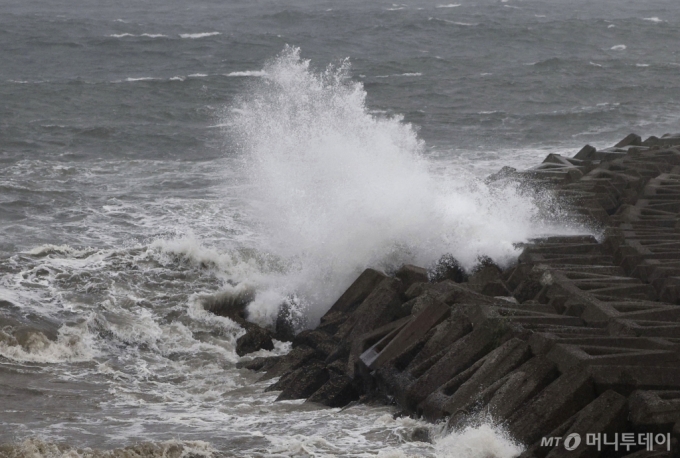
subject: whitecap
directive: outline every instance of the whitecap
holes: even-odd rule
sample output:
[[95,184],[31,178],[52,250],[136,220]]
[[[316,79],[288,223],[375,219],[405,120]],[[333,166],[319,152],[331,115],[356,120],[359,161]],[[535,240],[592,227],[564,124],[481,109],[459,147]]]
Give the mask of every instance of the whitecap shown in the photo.
[[443,4],[441,5],[437,5],[436,8],[452,8],[459,7],[462,5],[460,4]]
[[613,24],[609,24],[607,28],[614,28],[617,27]]
[[130,77],[123,80],[126,82],[132,82],[147,81],[156,80],[156,78],[152,77],[138,77],[136,78]]
[[601,66],[603,65],[595,63],[591,61],[588,63],[593,66],[599,67],[603,67]]
[[650,17],[648,18],[643,18],[643,20],[652,22],[657,23],[666,22],[657,17]]
[[181,76],[175,76],[168,79],[171,81],[185,81],[185,78]]
[[422,76],[422,73],[416,72],[408,72],[406,73],[399,74],[383,75],[376,75],[375,78],[381,78],[400,77],[415,77]]
[[180,34],[179,36],[184,39],[198,39],[212,36],[221,35],[221,32],[204,32],[202,33],[192,33]]
[[109,37],[118,38],[128,37],[132,37],[136,35],[134,35],[129,33],[124,33],[120,34],[113,34],[109,35]]
[[647,67],[651,66],[648,64],[638,63],[637,62],[636,67]]
[[230,77],[248,77],[252,76],[257,77],[262,77],[266,76],[266,72],[262,70],[259,70],[255,71],[241,71],[231,72],[227,74],[225,74],[225,76]]
[[625,50],[627,49],[626,45],[620,44],[621,45],[616,45],[611,47],[611,50],[622,51],[620,50]]
[[188,75],[188,77],[195,78],[201,78],[209,76],[206,74],[198,73],[194,73],[196,74],[192,74]]
[[141,37],[154,38],[166,38],[167,36],[168,35],[160,34],[154,34],[144,33],[140,35]]

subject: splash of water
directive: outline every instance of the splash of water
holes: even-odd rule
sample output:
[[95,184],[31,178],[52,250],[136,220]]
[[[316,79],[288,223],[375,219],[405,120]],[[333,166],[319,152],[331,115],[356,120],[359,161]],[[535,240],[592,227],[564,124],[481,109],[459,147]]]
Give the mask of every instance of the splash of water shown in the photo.
[[474,426],[470,425],[459,430],[455,430],[444,436],[435,440],[435,450],[437,458],[513,458],[519,456],[524,449],[504,430],[496,424],[487,422]]
[[532,237],[561,231],[542,220],[536,198],[524,195],[516,183],[493,187],[473,178],[462,170],[446,175],[435,174],[433,165],[424,155],[425,148],[414,127],[398,116],[376,116],[366,108],[366,93],[362,84],[351,80],[348,60],[315,73],[309,61],[301,58],[299,48],[287,47],[264,67],[265,76],[252,84],[249,91],[229,114],[230,135],[236,137],[242,160],[242,171],[249,180],[243,198],[251,203],[250,210],[259,233],[263,251],[282,260],[284,269],[268,278],[265,289],[250,306],[251,318],[261,322],[271,321],[286,295],[294,291],[297,295],[296,306],[303,310],[312,326],[356,275],[367,266],[389,269],[406,262],[428,266],[445,253],[451,253],[466,267],[472,267],[480,255],[487,255],[502,265],[510,262],[519,254],[514,244]]

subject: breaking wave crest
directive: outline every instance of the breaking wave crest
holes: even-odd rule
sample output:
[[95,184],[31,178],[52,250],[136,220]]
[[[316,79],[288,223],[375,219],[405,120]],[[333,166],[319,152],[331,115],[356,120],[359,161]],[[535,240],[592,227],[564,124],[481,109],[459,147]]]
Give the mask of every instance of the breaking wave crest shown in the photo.
[[466,267],[472,267],[480,255],[487,255],[502,265],[511,262],[519,252],[515,244],[534,236],[563,231],[546,222],[542,215],[540,201],[547,196],[526,196],[517,182],[490,186],[459,169],[443,174],[434,172],[435,164],[425,156],[425,144],[418,138],[416,129],[398,116],[376,116],[367,109],[365,91],[361,83],[351,80],[348,59],[318,72],[311,69],[309,61],[301,58],[299,49],[287,46],[280,55],[265,66],[263,78],[252,81],[249,91],[229,113],[228,125],[240,148],[242,171],[249,184],[244,190],[243,200],[249,203],[262,251],[280,260],[283,270],[268,277],[250,308],[251,315],[264,322],[272,320],[281,302],[295,293],[292,301],[312,326],[342,291],[361,270],[369,266],[390,270],[405,262],[428,266],[445,253],[451,253]]

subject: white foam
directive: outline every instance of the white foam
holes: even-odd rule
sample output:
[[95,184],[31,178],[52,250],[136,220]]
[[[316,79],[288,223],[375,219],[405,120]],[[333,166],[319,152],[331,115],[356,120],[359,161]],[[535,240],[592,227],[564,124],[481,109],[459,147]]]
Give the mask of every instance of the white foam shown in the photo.
[[96,249],[90,248],[76,249],[68,245],[63,245],[45,244],[33,248],[27,251],[26,254],[39,257],[46,256],[54,254],[78,257],[86,256],[97,251]]
[[221,33],[219,32],[205,32],[201,33],[192,33],[180,34],[179,36],[184,39],[198,39],[212,36],[221,35]]
[[375,78],[381,78],[400,77],[418,77],[423,75],[422,73],[418,72],[409,72],[405,73],[388,75],[376,75]]
[[588,63],[593,66],[599,67],[603,67],[601,66],[603,65],[595,63],[591,61]]
[[188,77],[197,78],[201,78],[209,76],[206,74],[198,73],[194,73],[196,74],[192,74],[188,75]]
[[636,67],[647,67],[651,66],[648,64],[638,63],[637,62]]
[[643,20],[652,22],[657,23],[666,22],[657,17],[650,17],[648,18],[643,18]]
[[478,458],[482,457],[505,458],[513,458],[518,456],[523,452],[523,447],[511,438],[507,432],[492,423],[485,423],[475,426],[467,426],[459,430],[455,430],[435,440],[436,458]]
[[241,71],[231,72],[225,75],[225,76],[232,77],[248,77],[252,76],[257,77],[262,77],[267,76],[265,72],[261,70],[257,71]]
[[541,221],[539,206],[532,196],[524,196],[516,184],[490,187],[459,170],[447,176],[433,174],[430,163],[423,157],[424,144],[417,137],[414,129],[399,117],[373,116],[366,107],[363,85],[349,80],[349,63],[317,73],[310,71],[308,61],[300,59],[298,48],[287,47],[278,58],[266,64],[266,79],[255,86],[233,113],[229,113],[233,134],[242,146],[242,170],[251,185],[243,188],[243,199],[252,203],[250,209],[261,235],[261,250],[280,260],[281,270],[270,272],[249,311],[261,319],[272,319],[280,303],[291,293],[297,293],[296,306],[314,323],[362,269],[369,266],[385,268],[407,262],[428,266],[449,251],[469,268],[483,253],[502,263],[509,263],[519,253],[513,244],[534,236],[561,230]]
[[621,45],[616,45],[612,47],[611,46],[611,50],[619,51],[627,49],[626,45],[620,44]]
[[131,456],[149,458],[164,458],[171,456],[178,458],[187,458],[191,457],[204,458],[211,458],[216,455],[221,455],[209,443],[202,441],[188,441],[174,440],[152,443],[133,445],[122,449],[110,450],[94,450],[90,448],[80,449],[75,449],[65,445],[46,441],[36,438],[30,438],[16,444],[5,445],[4,449],[13,457],[18,458],[111,458],[115,456]]
[[442,5],[437,5],[436,8],[452,8],[459,7],[462,5],[460,4],[440,4]]
[[138,35],[129,33],[123,33],[121,34],[112,34],[108,36],[110,37],[117,38],[132,37],[136,37],[157,38],[167,38],[168,36],[163,34],[159,34],[143,33]]
[[36,331],[29,334],[21,343],[12,338],[11,332],[0,331],[0,355],[12,361],[25,362],[47,363],[52,364],[66,362],[82,362],[91,360],[96,353],[93,349],[93,339],[88,330],[88,322],[73,326],[62,326],[59,330],[56,341],[49,340],[42,332]]
[[607,28],[614,28],[617,27],[613,24],[609,24]]
[[158,78],[150,77],[139,77],[135,78],[131,77],[129,77],[124,80],[126,82],[130,82],[149,81],[155,80]]

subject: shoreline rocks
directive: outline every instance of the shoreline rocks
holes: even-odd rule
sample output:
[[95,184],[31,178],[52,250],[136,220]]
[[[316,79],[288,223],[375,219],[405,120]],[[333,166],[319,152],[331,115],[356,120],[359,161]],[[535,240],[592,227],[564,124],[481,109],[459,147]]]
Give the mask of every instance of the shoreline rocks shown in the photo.
[[[452,428],[483,409],[505,424],[510,434],[528,447],[522,457],[591,456],[678,456],[680,435],[680,134],[645,139],[631,133],[614,147],[599,151],[588,145],[571,158],[551,154],[538,166],[524,172],[505,169],[488,179],[519,178],[553,191],[574,213],[605,228],[601,242],[590,236],[549,237],[528,242],[514,267],[504,270],[485,259],[473,273],[463,272],[452,257],[443,259],[434,275],[417,266],[404,266],[392,277],[368,268],[331,307],[315,330],[303,332],[294,337],[289,355],[252,361],[242,366],[263,371],[263,379],[281,377],[270,389],[282,391],[278,399],[302,399],[338,408],[360,399],[395,403],[408,414],[432,421],[446,420]],[[610,446],[597,447],[586,444],[586,434],[633,433],[636,445],[616,451]],[[573,452],[541,440],[547,437],[564,437],[575,432],[583,439]],[[648,450],[638,442],[638,436],[649,433],[670,437],[671,445],[657,444]]]

